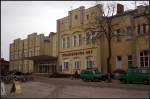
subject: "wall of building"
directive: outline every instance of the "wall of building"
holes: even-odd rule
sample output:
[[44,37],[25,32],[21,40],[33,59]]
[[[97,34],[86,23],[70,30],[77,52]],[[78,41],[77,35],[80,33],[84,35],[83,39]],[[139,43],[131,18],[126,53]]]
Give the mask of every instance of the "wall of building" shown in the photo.
[[[68,16],[66,18],[70,22],[68,31],[63,28],[62,23],[60,26],[58,23],[62,21],[64,18],[58,20],[57,23],[58,25],[57,29],[60,30],[56,32],[58,32],[59,48],[59,60],[60,72],[65,73],[73,74],[76,70],[79,72],[83,69],[86,69],[86,58],[89,57],[91,58],[89,58],[92,62],[92,68],[96,68],[100,70],[98,71],[101,71],[101,65],[99,61],[100,57],[100,48],[96,43],[92,43],[91,39],[90,41],[87,45],[87,39],[88,37],[87,32],[91,33],[93,31],[86,29],[90,27],[89,23],[92,22],[94,22],[96,16],[101,16],[101,14],[97,14],[96,11],[101,10],[97,8],[97,6],[87,9],[86,9],[82,6],[78,8],[70,11],[69,12]],[[79,62],[80,65],[79,68],[75,68],[75,62],[78,58]],[[68,61],[68,69],[65,69],[66,66],[63,65],[65,65],[65,61]],[[87,14],[89,15],[87,20]],[[74,40],[74,37],[76,37],[76,40]],[[64,27],[66,26],[65,24]],[[65,45],[64,43],[65,41]],[[67,18],[68,17],[70,18]]]
[[[56,56],[58,52],[57,52],[56,48],[52,48],[57,46],[55,45],[56,46],[52,46],[52,41],[50,41],[50,37],[47,36],[47,37],[42,34],[37,35],[37,33],[31,33],[33,34],[29,34],[26,39],[21,40],[19,37],[19,39],[15,39],[13,43],[10,44],[10,70],[17,70],[25,73],[29,73],[34,72],[34,65],[35,65],[33,60],[30,59],[30,60],[26,58],[29,58],[33,56],[46,55],[50,56],[54,55]],[[53,42],[56,42],[56,36]],[[52,49],[54,49],[56,50],[52,52]]]
[[[74,69],[73,68],[74,64],[73,64],[75,60],[74,59],[75,57],[79,57],[81,62],[79,71],[83,69],[86,69],[85,65],[86,56],[88,55],[81,55],[69,56],[66,54],[71,53],[76,53],[76,51],[85,50],[86,50],[90,48],[95,51],[94,52],[94,53],[90,55],[93,56],[96,61],[96,68],[103,72],[107,72],[107,68],[108,48],[108,44],[107,40],[104,36],[95,44],[86,44],[87,37],[86,33],[91,31],[92,29],[89,28],[93,27],[92,22],[94,25],[96,17],[100,17],[102,16],[101,9],[101,5],[100,5],[85,9],[84,7],[80,7],[76,9],[69,11],[69,13],[67,17],[57,20],[57,24],[59,45],[59,66],[61,66],[62,73],[73,73]],[[112,48],[111,69],[112,71],[119,68],[122,69],[126,70],[130,65],[135,66],[140,66],[140,57],[139,55],[141,51],[149,49],[148,48],[148,37],[146,33],[141,35],[137,34],[137,25],[140,24],[146,23],[146,25],[148,21],[145,19],[146,18],[141,16],[137,18],[134,18],[135,14],[132,13],[134,13],[138,14],[144,11],[145,8],[141,7],[138,7],[139,9],[130,13],[126,12],[119,12],[118,15],[114,16],[112,21],[112,25],[118,23],[112,28],[113,32],[117,32],[115,31],[119,29],[122,36],[119,36],[120,41],[117,41],[117,37],[112,38],[112,45],[111,43]],[[81,35],[81,45],[77,45],[75,46],[73,45],[74,41],[73,42],[75,34],[76,35]],[[69,60],[69,68],[68,70],[64,70],[64,60]],[[63,20],[67,20],[68,18],[69,25],[69,27],[67,22],[67,25],[59,24]],[[62,42],[67,42],[66,38],[69,38],[69,43],[67,47],[63,47],[64,43]],[[130,55],[132,58],[132,64],[129,64],[129,59]],[[119,60],[121,56],[121,62],[119,61],[118,63],[118,58]],[[92,47],[96,47],[97,50],[96,50]],[[130,36],[129,31],[131,31],[131,35]],[[124,13],[128,13],[129,14],[124,14]],[[147,29],[146,31],[148,31],[148,26]],[[132,28],[131,29],[131,30],[128,29]],[[101,13],[96,13],[99,12]],[[93,67],[94,69],[94,64]]]
[[[108,47],[108,43],[106,37],[102,36],[101,38],[94,41],[97,34],[94,35],[92,27],[96,22],[96,18],[100,18],[102,15],[102,5],[98,5],[93,7],[86,9],[82,6],[76,9],[74,9],[68,12],[68,16],[57,20],[57,33],[52,33],[47,37],[42,34],[38,35],[35,33],[30,34],[27,38],[23,40],[19,39],[14,40],[14,42],[10,44],[10,70],[17,69],[24,72],[34,72],[34,62],[30,60],[24,59],[24,57],[28,57],[42,55],[46,55],[58,57],[58,68],[59,72],[72,74],[77,70],[79,73],[83,69],[87,69],[87,64],[86,60],[90,60],[93,68],[97,68],[98,70],[103,72],[107,72],[107,67]],[[148,21],[146,17],[141,14],[146,9],[142,6],[136,10],[127,14],[127,12],[119,12],[118,15],[113,16],[112,24],[116,24],[113,28],[114,34],[119,29],[121,35],[118,42],[117,37],[113,37],[111,45],[112,47],[112,51],[111,66],[112,71],[119,68],[126,70],[129,65],[136,66],[140,66],[141,64],[140,53],[143,51],[148,50],[148,39],[149,41],[148,32]],[[147,32],[143,33],[143,24],[146,24],[146,31]],[[129,64],[129,56],[132,56],[132,64]],[[79,63],[79,68],[75,68],[75,65]],[[138,27],[140,24],[140,33],[138,33]],[[122,60],[120,63],[117,61],[121,59]],[[65,68],[67,63],[68,69]]]
[[[139,34],[137,33],[138,27],[137,29],[138,25],[141,25],[141,31],[143,27],[142,26],[143,24],[147,24],[148,21],[146,17],[144,16],[139,16],[140,13],[135,13],[140,17],[133,17],[136,16],[136,15],[132,13],[132,15],[130,14],[123,15],[116,17],[113,18],[112,23],[112,24],[119,23],[118,25],[114,26],[114,28],[112,28],[114,32],[118,29],[120,29],[120,32],[122,36],[118,37],[120,38],[120,41],[117,41],[117,37],[114,37],[112,40],[111,47],[112,45],[112,51],[111,66],[112,71],[118,68],[126,70],[130,66],[141,66],[140,61],[140,52],[146,50],[147,52],[148,48],[148,24],[146,27],[146,33],[142,33],[142,30],[141,33],[143,34]],[[103,69],[104,72],[107,72],[107,64],[108,50],[108,46],[106,38],[102,38],[104,39],[101,41],[103,44],[101,44],[101,51],[102,49],[101,58],[102,66],[104,66]],[[128,60],[128,55],[131,55],[132,57],[132,65],[129,65]],[[129,37],[127,28],[130,27],[132,28],[131,32],[132,34],[130,38]],[[117,63],[117,57],[121,55],[122,63]],[[118,67],[118,64],[122,64],[121,67]]]

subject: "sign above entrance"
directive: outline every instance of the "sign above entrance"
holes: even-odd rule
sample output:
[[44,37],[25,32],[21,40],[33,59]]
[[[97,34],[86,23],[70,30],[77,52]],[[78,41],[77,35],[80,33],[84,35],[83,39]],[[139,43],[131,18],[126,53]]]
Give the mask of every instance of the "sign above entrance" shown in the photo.
[[81,51],[75,52],[71,52],[64,54],[61,55],[63,56],[74,56],[87,54],[92,54],[92,50],[87,50],[89,51]]

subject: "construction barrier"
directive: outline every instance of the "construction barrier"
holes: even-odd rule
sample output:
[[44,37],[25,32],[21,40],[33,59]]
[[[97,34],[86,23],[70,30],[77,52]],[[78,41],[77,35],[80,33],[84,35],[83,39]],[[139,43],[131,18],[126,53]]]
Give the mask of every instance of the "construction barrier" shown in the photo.
[[15,93],[15,95],[20,95],[22,93],[21,86],[19,81],[15,81],[14,80],[13,85],[11,89],[11,92],[9,93]]

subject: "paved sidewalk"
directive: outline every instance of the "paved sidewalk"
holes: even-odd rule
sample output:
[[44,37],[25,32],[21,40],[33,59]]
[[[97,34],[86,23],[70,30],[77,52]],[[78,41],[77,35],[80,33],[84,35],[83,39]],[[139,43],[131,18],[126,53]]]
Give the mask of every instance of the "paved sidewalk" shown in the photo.
[[[58,79],[55,79],[56,83],[57,81],[56,85],[53,81],[53,83],[47,79],[49,81],[45,82],[38,82],[36,81],[32,82],[32,81],[24,83],[21,83],[22,93],[22,94],[17,96],[13,95],[10,95],[10,91],[12,84],[10,84],[6,85],[7,97],[10,98],[148,98],[149,94],[147,93],[150,91],[146,90],[142,90],[132,89],[132,86],[129,90],[129,88],[122,88],[108,87],[108,85],[111,86],[114,84],[115,86],[115,83],[110,83],[101,82],[100,84],[104,84],[104,86],[101,85],[99,86],[89,86],[92,84],[97,84],[99,83],[95,83],[89,82],[91,83],[83,82],[81,82],[89,85],[86,85],[80,84],[80,80],[75,80],[76,81],[70,80],[69,80],[70,82],[67,81],[67,79],[59,79],[60,80],[64,80],[64,82],[60,81],[58,82]],[[74,84],[73,82],[77,83],[75,82],[77,81],[78,83],[79,84]],[[107,84],[107,87],[104,87],[106,86]],[[72,82],[72,86],[71,84]],[[67,84],[68,83],[70,84]]]
[[81,98],[148,98],[148,91],[146,92],[147,91],[133,90],[118,89],[110,88],[105,88],[93,87],[77,86],[67,86],[61,91],[63,92],[56,97],[59,98],[72,98],[72,97],[76,98],[80,97]]
[[55,88],[55,86],[53,85],[43,83],[39,82],[28,82],[24,83],[21,83],[22,94],[17,96],[15,95],[11,95],[10,92],[12,85],[13,84],[6,85],[6,89],[7,93],[8,97],[7,95],[8,99],[9,97],[14,98],[42,98],[48,96]]

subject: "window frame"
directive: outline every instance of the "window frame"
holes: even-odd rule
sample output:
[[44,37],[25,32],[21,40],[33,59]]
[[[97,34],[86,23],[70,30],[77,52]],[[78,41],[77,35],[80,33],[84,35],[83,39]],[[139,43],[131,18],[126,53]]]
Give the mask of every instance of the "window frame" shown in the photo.
[[[143,50],[142,52],[141,50],[139,57],[140,55],[139,59],[140,57],[139,61],[140,59],[140,65],[141,67],[145,67],[148,68],[149,66],[149,59],[148,50]],[[146,51],[147,54],[145,54]],[[146,60],[146,58],[147,58],[147,59]]]
[[[132,55],[128,55],[128,67],[133,65],[133,56]],[[129,56],[132,56],[129,58]],[[130,58],[132,58],[130,59]]]
[[78,57],[74,58],[74,68],[77,69],[75,70],[80,69],[80,59],[81,58]]
[[78,19],[78,15],[75,15],[74,18],[76,21]]
[[86,68],[89,69],[87,68],[92,68],[94,64],[93,63],[93,57],[91,56],[87,56],[86,59]]
[[126,32],[127,36],[126,40],[131,40],[132,38],[132,34],[133,36],[132,32],[132,28],[133,27],[129,26],[128,25],[127,30]]

